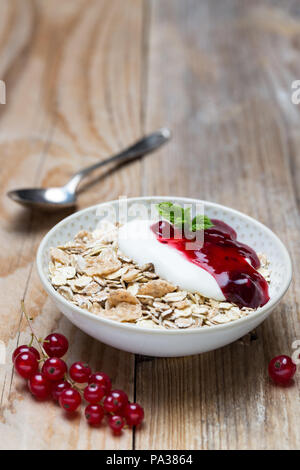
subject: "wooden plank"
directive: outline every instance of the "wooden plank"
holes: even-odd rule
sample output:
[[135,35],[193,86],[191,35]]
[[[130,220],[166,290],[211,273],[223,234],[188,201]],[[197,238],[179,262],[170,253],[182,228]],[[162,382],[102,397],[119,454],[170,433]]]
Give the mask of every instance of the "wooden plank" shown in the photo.
[[[42,235],[68,213],[47,215],[34,214],[18,207],[4,196],[6,191],[19,186],[42,185],[60,185],[79,167],[98,161],[131,142],[140,135],[141,79],[142,2],[138,0],[82,0],[45,2],[41,0],[3,0],[1,4],[0,43],[0,71],[8,89],[7,104],[1,107],[0,133],[1,185],[1,274],[2,312],[0,322],[1,338],[7,345],[8,364],[0,367],[0,392],[2,407],[0,428],[2,449],[131,449],[133,435],[129,429],[119,438],[114,438],[108,428],[90,429],[80,415],[68,421],[55,405],[35,402],[24,389],[21,381],[13,375],[9,357],[14,347],[28,339],[29,331],[25,323],[20,321],[19,301],[25,295],[26,305],[34,319],[34,327],[40,337],[55,329],[64,333],[72,340],[68,362],[79,359],[88,360],[94,369],[102,369],[111,375],[116,387],[125,389],[133,398],[134,357],[94,341],[74,327],[51,304],[38,279],[34,264],[36,250]],[[140,163],[135,163],[116,172],[102,172],[99,179],[79,198],[79,209],[104,200],[115,199],[119,194],[138,195],[140,188]]]
[[297,203],[298,194],[296,179],[299,169],[299,109],[290,102],[291,81],[299,77],[299,10],[295,10],[291,1],[275,5],[269,1],[252,2],[226,1],[166,0],[162,2],[151,1],[148,52],[148,86],[145,111],[145,128],[150,129],[159,125],[169,125],[175,134],[172,143],[144,164],[144,193],[197,197],[222,203],[252,215],[274,229],[292,253],[294,262],[294,279],[290,290],[272,316],[257,329],[258,339],[248,346],[238,343],[210,353],[188,358],[142,360],[137,363],[137,400],[143,402],[148,423],[135,436],[135,449],[296,449],[300,444],[299,372],[292,387],[285,389],[273,386],[267,378],[267,363],[273,356],[281,353],[292,354],[291,342],[299,337],[299,221]]

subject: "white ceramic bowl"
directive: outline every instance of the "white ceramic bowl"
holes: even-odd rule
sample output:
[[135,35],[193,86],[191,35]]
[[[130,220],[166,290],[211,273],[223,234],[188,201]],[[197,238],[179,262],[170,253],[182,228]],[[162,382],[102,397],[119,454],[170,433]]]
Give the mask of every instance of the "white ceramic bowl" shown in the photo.
[[279,239],[271,230],[252,218],[228,207],[205,201],[201,201],[193,199],[162,196],[164,197],[148,197],[128,199],[128,208],[134,208],[138,202],[147,205],[164,201],[170,201],[180,204],[191,204],[204,203],[205,212],[209,217],[223,220],[233,227],[237,231],[239,240],[250,245],[258,252],[264,252],[270,261],[271,276],[270,293],[270,300],[266,305],[244,318],[228,323],[205,328],[181,330],[171,330],[149,329],[121,323],[99,317],[73,305],[55,291],[50,282],[48,274],[49,251],[50,247],[66,243],[81,229],[94,230],[99,220],[99,211],[109,211],[117,207],[118,201],[107,202],[81,210],[66,218],[51,229],[43,239],[39,247],[37,255],[37,266],[39,275],[44,287],[60,311],[74,324],[88,334],[99,340],[112,346],[129,352],[152,356],[167,357],[182,356],[200,353],[215,349],[231,343],[246,334],[265,320],[284,295],[290,284],[292,273],[290,257],[285,247]]

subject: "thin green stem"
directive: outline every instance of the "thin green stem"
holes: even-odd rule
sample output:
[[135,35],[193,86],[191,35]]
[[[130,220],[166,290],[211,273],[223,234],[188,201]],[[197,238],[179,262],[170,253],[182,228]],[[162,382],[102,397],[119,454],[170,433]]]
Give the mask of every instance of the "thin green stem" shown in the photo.
[[35,339],[42,354],[45,358],[47,358],[49,357],[43,347],[36,335],[32,327],[30,319],[27,314],[25,308],[24,298],[21,301],[21,310],[25,317],[30,328],[32,337],[33,338]]

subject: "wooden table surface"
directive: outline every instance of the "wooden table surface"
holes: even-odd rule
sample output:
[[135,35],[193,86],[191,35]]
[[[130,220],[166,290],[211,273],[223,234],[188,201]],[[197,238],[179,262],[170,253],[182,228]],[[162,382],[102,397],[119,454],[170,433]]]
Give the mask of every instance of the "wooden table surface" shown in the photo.
[[[299,339],[300,263],[299,237],[300,169],[300,106],[291,103],[291,82],[300,78],[300,5],[298,1],[238,0],[0,0],[0,79],[5,81],[7,90],[6,105],[0,104],[1,210],[1,297],[0,338],[7,345],[7,364],[0,366],[1,408],[0,449],[294,449],[300,446],[299,371],[291,388],[272,386],[267,377],[267,362],[276,354],[292,354],[292,341]],[[14,187],[62,184],[77,169],[105,158],[147,132],[168,125],[174,133],[173,141],[156,154],[117,170],[102,171],[79,197],[78,209],[123,195],[176,195],[202,198],[231,206],[258,219],[276,232],[292,254],[294,265],[293,283],[281,304],[257,330],[257,339],[249,344],[238,342],[213,352],[192,357],[168,359],[140,357],[111,348],[92,339],[71,324],[53,305],[41,286],[34,263],[37,247],[43,235],[68,213],[45,215],[30,212],[16,205],[4,195]],[[67,361],[82,359],[110,374],[116,387],[122,388],[145,407],[145,424],[136,434],[127,429],[120,438],[113,437],[107,427],[92,430],[79,415],[67,420],[53,403],[37,403],[27,392],[13,370],[10,360],[12,349],[28,340],[29,330],[20,313],[20,300],[24,296],[36,332],[41,336],[58,329],[70,338],[72,348]]]

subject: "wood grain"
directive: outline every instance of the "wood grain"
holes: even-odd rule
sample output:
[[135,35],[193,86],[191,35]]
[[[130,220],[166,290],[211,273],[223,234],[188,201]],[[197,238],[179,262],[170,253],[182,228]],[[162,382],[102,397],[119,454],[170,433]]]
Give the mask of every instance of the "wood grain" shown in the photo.
[[[299,211],[300,142],[298,128],[300,108],[292,104],[290,98],[292,81],[299,78],[300,12],[295,1],[276,2],[264,0],[250,2],[234,0],[165,0],[160,2],[149,0],[0,0],[0,78],[7,83],[7,105],[0,105],[1,210],[0,229],[0,274],[2,308],[0,319],[0,338],[7,346],[7,365],[0,367],[0,394],[1,398],[0,449],[295,449],[300,447],[299,417],[300,385],[298,372],[293,386],[287,389],[275,387],[268,381],[266,370],[269,359],[279,353],[292,354],[291,342],[300,337],[299,322],[300,234]],[[274,313],[257,331],[258,339],[247,345],[238,342],[209,354],[177,359],[157,359],[137,357],[111,348],[93,340],[73,326],[56,310],[41,287],[34,265],[36,249],[43,235],[68,213],[44,215],[26,211],[5,198],[6,191],[19,186],[62,184],[77,169],[107,156],[128,144],[143,133],[168,124],[174,133],[172,142],[150,158],[121,168],[117,171],[103,171],[89,182],[79,198],[78,209],[123,195],[176,195],[197,197],[223,203],[254,216],[276,231],[293,255],[294,279],[289,292]],[[71,339],[71,349],[68,361],[83,359],[111,374],[116,387],[122,387],[145,407],[146,423],[137,433],[126,430],[121,438],[114,438],[106,427],[90,429],[79,415],[67,421],[55,405],[34,402],[15,375],[10,362],[11,350],[29,338],[28,326],[20,318],[19,302],[23,295],[34,322],[34,327],[40,336],[58,328]]]
[[[0,62],[1,78],[6,81],[8,90],[7,105],[1,107],[0,140],[2,165],[1,180],[1,264],[1,288],[3,309],[0,322],[1,338],[7,345],[8,365],[0,367],[2,418],[0,426],[1,448],[40,449],[129,449],[132,445],[132,433],[129,429],[121,438],[114,438],[107,427],[97,430],[89,428],[79,415],[68,421],[54,404],[37,404],[23,388],[22,383],[13,373],[9,358],[14,347],[28,339],[29,333],[27,325],[20,321],[20,300],[24,295],[27,307],[34,319],[34,327],[40,336],[57,329],[67,334],[71,340],[71,350],[67,361],[82,359],[89,361],[95,370],[103,369],[112,376],[116,388],[124,388],[133,398],[134,370],[134,357],[94,341],[71,325],[51,304],[38,279],[34,264],[36,249],[45,232],[67,214],[44,215],[27,212],[4,197],[6,191],[18,186],[57,185],[64,182],[73,172],[81,167],[99,160],[130,143],[140,135],[141,79],[141,64],[142,4],[137,0],[130,1],[124,14],[120,15],[122,0],[89,1],[85,0],[68,2],[54,1],[9,1],[1,1],[3,18],[0,39]],[[107,176],[103,173],[90,189],[80,197],[79,208],[107,199],[114,199],[120,194],[138,195],[140,188],[140,163],[135,163]]]
[[299,373],[291,389],[281,389],[269,383],[266,372],[268,361],[278,353],[292,354],[291,344],[299,335],[299,195],[298,191],[299,161],[299,108],[290,102],[291,83],[299,74],[299,11],[292,11],[293,2],[286,2],[284,9],[270,2],[194,1],[167,0],[163,2],[152,1],[149,13],[148,82],[145,128],[150,129],[162,123],[169,125],[174,133],[174,141],[159,154],[144,162],[144,194],[165,194],[197,197],[222,203],[254,216],[276,231],[294,256],[294,281],[286,297],[274,313],[257,331],[258,339],[247,346],[237,343],[210,353],[188,358],[139,361],[137,368],[137,399],[143,402],[150,421],[135,437],[135,447],[153,449],[243,449],[300,448],[299,413]]

